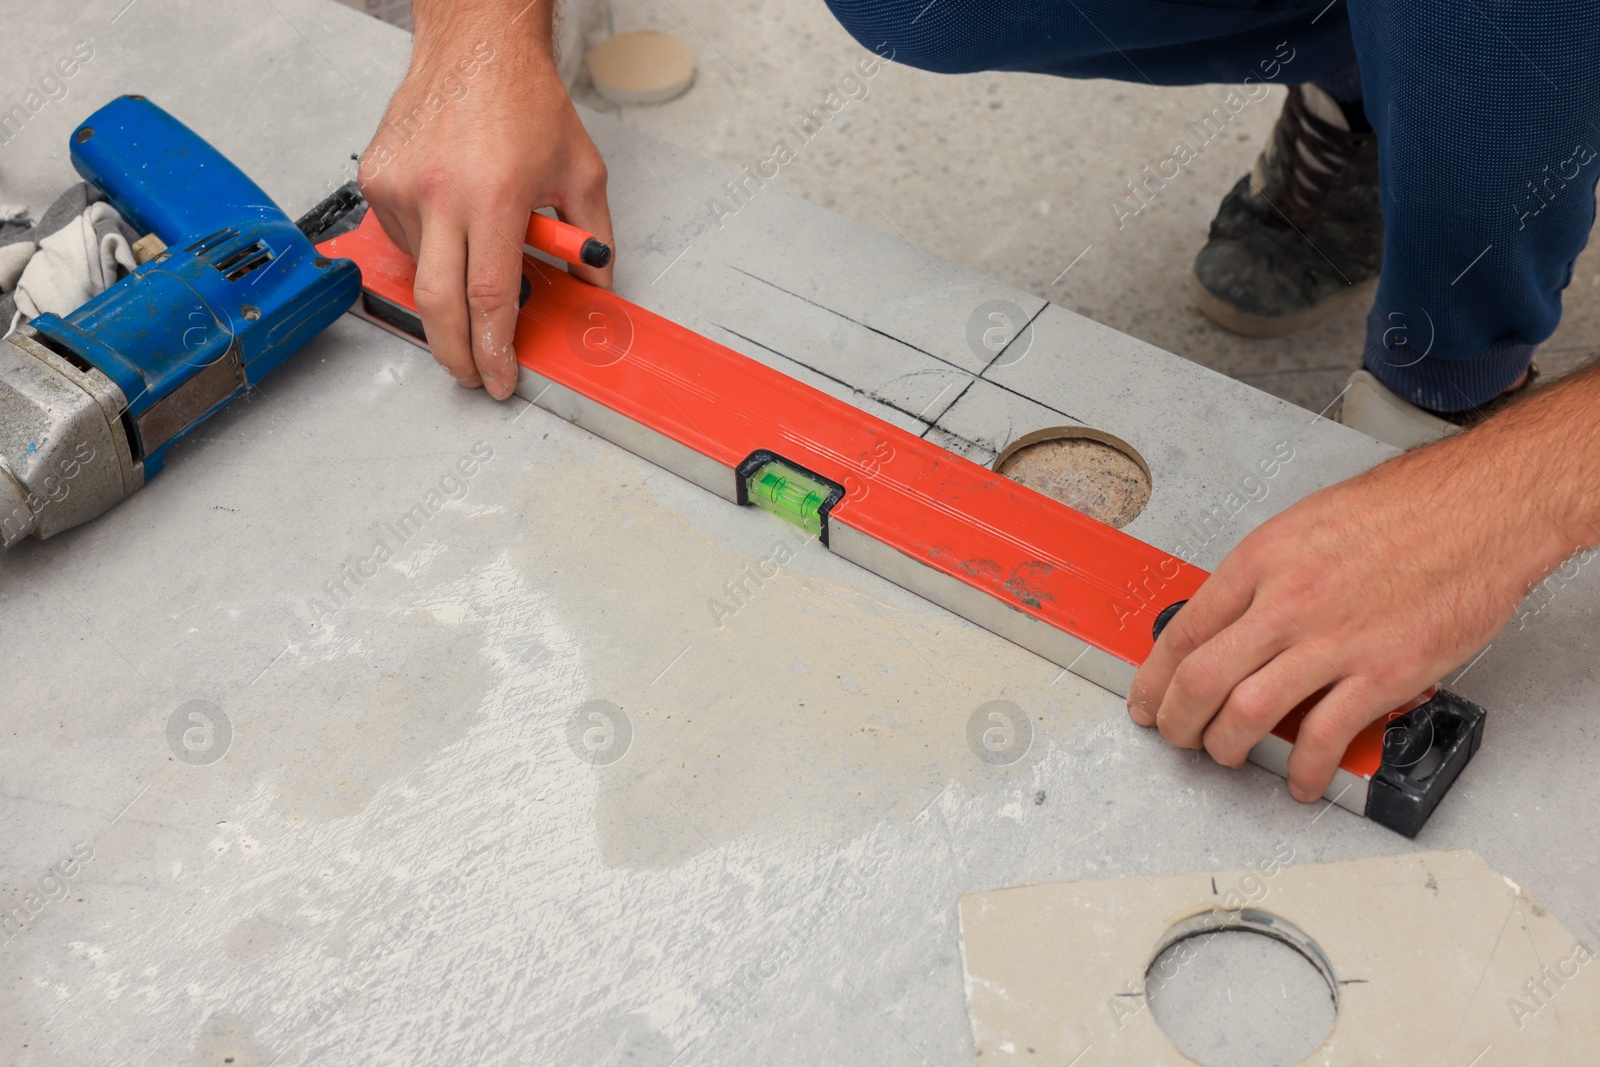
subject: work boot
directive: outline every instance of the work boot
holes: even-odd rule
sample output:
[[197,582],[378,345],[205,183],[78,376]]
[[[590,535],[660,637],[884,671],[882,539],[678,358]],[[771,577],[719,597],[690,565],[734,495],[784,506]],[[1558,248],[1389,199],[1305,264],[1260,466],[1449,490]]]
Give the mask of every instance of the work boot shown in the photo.
[[1229,330],[1251,336],[1281,336],[1311,324],[1370,293],[1381,266],[1383,229],[1378,186],[1377,141],[1355,104],[1350,114],[1366,132],[1353,132],[1344,108],[1323,90],[1310,84],[1291,87],[1269,144],[1248,176],[1241,178],[1222,203],[1211,224],[1208,243],[1197,256],[1194,270],[1198,307],[1210,319]]
[[1455,412],[1440,413],[1412,405],[1390,390],[1366,369],[1354,372],[1344,393],[1337,419],[1343,424],[1402,450],[1407,450],[1460,432],[1486,419],[1522,397],[1539,380],[1540,372],[1536,363],[1532,363],[1522,378],[1503,393],[1482,405]]

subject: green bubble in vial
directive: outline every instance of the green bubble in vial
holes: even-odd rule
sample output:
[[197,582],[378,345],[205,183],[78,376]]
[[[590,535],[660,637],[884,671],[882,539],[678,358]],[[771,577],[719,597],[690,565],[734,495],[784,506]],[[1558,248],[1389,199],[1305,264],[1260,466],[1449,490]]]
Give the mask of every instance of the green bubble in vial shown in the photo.
[[818,481],[775,459],[762,466],[751,476],[747,486],[749,499],[758,506],[820,537],[822,525],[821,509],[830,494],[828,488]]

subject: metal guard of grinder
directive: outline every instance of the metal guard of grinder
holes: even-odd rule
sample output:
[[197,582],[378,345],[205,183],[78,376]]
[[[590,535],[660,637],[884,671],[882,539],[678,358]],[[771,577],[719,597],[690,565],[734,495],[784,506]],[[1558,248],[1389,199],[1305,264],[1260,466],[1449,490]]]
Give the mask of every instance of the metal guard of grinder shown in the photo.
[[0,545],[9,547],[31,533],[42,539],[92,519],[138,489],[162,468],[167,449],[221,407],[269,374],[352,305],[360,293],[360,272],[350,260],[325,258],[260,188],[207,142],[142,96],[122,96],[99,109],[74,131],[69,149],[75,170],[100,189],[136,232],[157,236],[167,249],[65,317],[43,314],[0,343]]

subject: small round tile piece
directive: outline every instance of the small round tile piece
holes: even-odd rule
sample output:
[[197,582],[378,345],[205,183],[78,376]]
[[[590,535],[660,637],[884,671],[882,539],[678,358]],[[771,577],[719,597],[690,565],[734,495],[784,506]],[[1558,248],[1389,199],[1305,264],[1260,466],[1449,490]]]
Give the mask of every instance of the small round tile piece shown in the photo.
[[694,56],[685,43],[670,35],[652,31],[637,31],[617,35],[604,41],[589,52],[586,61],[597,92],[608,101],[621,105],[656,104],[676,98],[692,85],[695,74]]

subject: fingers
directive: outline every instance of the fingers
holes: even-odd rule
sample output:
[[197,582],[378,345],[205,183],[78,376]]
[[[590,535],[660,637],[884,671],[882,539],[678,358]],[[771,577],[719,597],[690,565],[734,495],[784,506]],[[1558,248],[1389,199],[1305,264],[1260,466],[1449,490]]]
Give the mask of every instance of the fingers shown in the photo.
[[1369,723],[1390,708],[1391,703],[1376,702],[1370,692],[1350,682],[1341,682],[1319,701],[1302,722],[1289,758],[1287,770],[1291,795],[1303,802],[1314,801],[1324,795],[1352,739]]
[[[416,258],[415,300],[434,356],[465,386],[485,385],[496,399],[509,396],[517,381],[514,346],[524,259],[522,239],[532,209],[553,205],[563,218],[614,246],[605,163],[585,128],[549,55],[540,49],[506,49],[501,58],[482,41],[469,47],[479,66],[495,59],[497,74],[474,82],[471,105],[440,109],[439,88],[449,91],[454,52],[436,40],[418,53],[361,160],[357,179],[380,224],[398,246]],[[576,278],[610,287],[613,271],[607,268],[573,267]],[[463,26],[463,37],[444,32],[444,43],[466,45],[476,31]],[[471,79],[464,61],[454,66]]]
[[416,258],[418,249],[413,231],[403,223],[401,215],[389,209],[387,204],[368,199],[369,208],[376,216],[385,233],[397,247]]
[[1204,642],[1178,665],[1158,707],[1157,725],[1164,737],[1181,747],[1200,748],[1203,733],[1236,688],[1252,677],[1288,644],[1279,627],[1258,610],[1245,612],[1244,617]]
[[470,326],[470,355],[488,392],[496,399],[508,398],[516,387],[517,371],[513,341],[515,332],[522,274],[521,232],[526,226],[526,212],[522,213],[519,227],[515,211],[508,217],[493,221],[478,214],[468,228],[465,296]]
[[358,165],[357,178],[359,192],[389,238],[397,247],[411,255],[414,260],[417,256],[422,228],[418,201],[409,189],[395,181],[392,172],[385,172],[374,160],[376,139],[363,155]]
[[1187,604],[1182,607],[1166,626],[1148,658],[1138,671],[1131,687],[1128,702],[1129,715],[1140,725],[1154,725],[1168,688],[1180,664],[1210,639],[1243,615],[1250,605],[1252,589],[1246,584],[1232,584],[1224,577],[1213,575]]
[[1253,747],[1275,727],[1280,720],[1308,697],[1338,678],[1322,656],[1303,646],[1295,646],[1284,651],[1234,687],[1219,712],[1204,730],[1203,741],[1205,749],[1218,763],[1235,768],[1243,765]]
[[607,175],[604,164],[596,152],[591,165],[591,171],[583,175],[574,192],[556,205],[558,216],[564,221],[587,231],[613,249],[613,259],[603,268],[594,268],[579,264],[570,266],[570,272],[574,277],[609,289],[613,287],[615,256],[615,244],[606,188]]
[[473,357],[470,340],[466,291],[467,246],[465,233],[459,227],[436,215],[425,223],[417,264],[414,297],[432,355],[463,386],[473,388],[483,383]]

